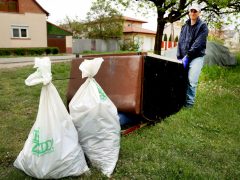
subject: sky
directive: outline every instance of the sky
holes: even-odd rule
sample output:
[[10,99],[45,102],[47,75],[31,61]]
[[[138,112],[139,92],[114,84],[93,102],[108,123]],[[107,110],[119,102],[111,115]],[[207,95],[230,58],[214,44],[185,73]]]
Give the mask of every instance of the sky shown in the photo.
[[[90,10],[91,4],[93,0],[37,0],[38,3],[50,14],[48,18],[48,21],[52,23],[57,24],[67,16],[71,18],[75,18],[76,16],[83,21],[86,17],[87,12]],[[156,31],[156,16],[152,15],[151,17],[144,17],[140,15],[136,15],[135,13],[131,11],[126,11],[128,12],[123,12],[123,15],[126,16],[143,20],[149,22],[143,24],[143,28],[151,30]]]

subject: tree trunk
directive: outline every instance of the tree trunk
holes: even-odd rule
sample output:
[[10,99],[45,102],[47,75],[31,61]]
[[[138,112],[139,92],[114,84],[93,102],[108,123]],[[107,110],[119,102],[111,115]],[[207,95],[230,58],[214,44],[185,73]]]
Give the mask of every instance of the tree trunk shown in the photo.
[[154,53],[160,55],[161,55],[161,47],[162,39],[163,35],[164,27],[166,23],[163,18],[164,14],[162,12],[158,12],[157,27],[157,31],[155,40]]

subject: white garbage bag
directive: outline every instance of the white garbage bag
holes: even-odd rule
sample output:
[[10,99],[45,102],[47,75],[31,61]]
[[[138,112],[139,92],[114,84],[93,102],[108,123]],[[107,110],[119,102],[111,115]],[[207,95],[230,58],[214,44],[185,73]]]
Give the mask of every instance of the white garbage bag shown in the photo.
[[93,77],[98,71],[100,67],[103,60],[102,58],[96,58],[92,60],[85,60],[81,64],[79,68],[82,72],[82,78],[89,77],[81,86],[74,96],[69,104],[70,114],[72,116],[74,124],[78,132],[80,145],[82,146],[84,152],[90,161],[92,166],[96,167],[102,171],[102,173],[109,177],[110,177],[116,165],[118,158],[120,147],[120,128],[119,119],[115,105],[112,102],[107,96],[103,90]]
[[36,58],[34,67],[38,69],[25,80],[26,85],[30,86],[42,83],[44,84],[41,91],[39,108],[36,120],[30,132],[22,150],[15,161],[14,166],[22,170],[30,176],[43,179],[55,179],[70,176],[77,176],[89,170],[85,160],[84,154],[78,142],[78,135],[71,118],[64,105],[55,87],[51,82],[52,77],[51,72],[51,63],[49,58]]

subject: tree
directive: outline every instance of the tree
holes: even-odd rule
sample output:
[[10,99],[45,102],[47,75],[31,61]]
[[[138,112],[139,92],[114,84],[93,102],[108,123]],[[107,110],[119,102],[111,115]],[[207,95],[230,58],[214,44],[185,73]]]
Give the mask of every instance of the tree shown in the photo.
[[167,34],[164,34],[164,41],[167,41]]
[[[141,12],[144,9],[140,10],[142,8],[149,10],[149,8],[154,7],[157,13],[157,32],[156,34],[154,52],[157,54],[161,54],[161,44],[164,28],[166,23],[172,23],[180,19],[188,14],[188,6],[194,2],[201,3],[203,7],[202,11],[210,13],[213,18],[222,14],[239,13],[240,9],[240,1],[238,0],[217,0],[219,1],[211,0],[157,0],[119,0],[115,1],[111,0],[107,0],[109,1],[116,2],[126,8],[133,7],[137,7],[132,4],[138,4],[138,8]],[[148,6],[150,7],[145,7]]]
[[178,36],[176,36],[174,40],[176,42],[178,42]]
[[59,24],[58,25],[63,28],[67,30],[72,32],[73,33],[73,37],[76,38],[82,38],[80,37],[84,36],[84,34],[86,30],[86,28],[83,21],[82,21],[77,17],[74,18],[76,19],[72,19],[67,16],[61,21],[57,23]]
[[89,12],[87,14],[87,21],[85,24],[87,28],[86,30],[87,32],[87,36],[90,38],[108,39],[109,38],[119,38],[122,36],[123,32],[123,21],[122,14],[116,9],[112,7],[110,2],[105,0],[95,0],[97,1],[93,2]]

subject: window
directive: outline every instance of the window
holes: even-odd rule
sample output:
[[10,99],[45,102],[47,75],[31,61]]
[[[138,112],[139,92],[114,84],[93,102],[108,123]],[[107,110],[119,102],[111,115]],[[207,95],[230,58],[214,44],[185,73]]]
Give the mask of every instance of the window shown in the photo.
[[12,26],[12,38],[29,38],[28,33],[28,26]]

